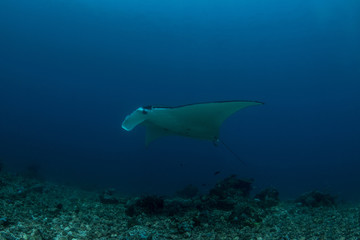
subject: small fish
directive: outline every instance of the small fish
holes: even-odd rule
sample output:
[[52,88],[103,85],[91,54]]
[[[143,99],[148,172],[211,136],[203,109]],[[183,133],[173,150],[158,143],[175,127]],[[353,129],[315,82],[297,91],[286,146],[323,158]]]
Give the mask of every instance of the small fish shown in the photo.
[[221,171],[218,171],[214,172],[214,175],[217,175],[221,173]]

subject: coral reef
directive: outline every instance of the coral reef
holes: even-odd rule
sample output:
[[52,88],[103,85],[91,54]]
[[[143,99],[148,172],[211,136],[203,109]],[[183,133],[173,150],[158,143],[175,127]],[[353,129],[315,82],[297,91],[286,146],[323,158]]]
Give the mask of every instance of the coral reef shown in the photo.
[[[0,239],[59,240],[75,239],[80,240],[92,239],[96,240],[111,239],[117,240],[202,239],[333,239],[360,239],[360,205],[333,205],[334,198],[328,195],[315,192],[300,197],[298,202],[279,202],[278,192],[272,188],[263,190],[251,199],[250,194],[252,181],[244,181],[232,176],[221,181],[207,194],[203,195],[196,194],[190,198],[149,196],[137,197],[125,197],[118,194],[112,189],[108,189],[100,193],[96,191],[87,191],[75,187],[59,185],[2,171],[0,177],[2,184],[0,188]],[[331,207],[313,207],[322,205]]]

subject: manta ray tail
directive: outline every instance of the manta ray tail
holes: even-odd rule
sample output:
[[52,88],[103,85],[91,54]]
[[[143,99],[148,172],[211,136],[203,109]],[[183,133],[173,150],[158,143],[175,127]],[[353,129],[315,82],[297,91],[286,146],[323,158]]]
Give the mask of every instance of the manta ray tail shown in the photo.
[[247,165],[246,162],[241,159],[238,154],[237,154],[226,144],[220,139],[217,140],[222,143],[227,150],[236,158],[245,165]]

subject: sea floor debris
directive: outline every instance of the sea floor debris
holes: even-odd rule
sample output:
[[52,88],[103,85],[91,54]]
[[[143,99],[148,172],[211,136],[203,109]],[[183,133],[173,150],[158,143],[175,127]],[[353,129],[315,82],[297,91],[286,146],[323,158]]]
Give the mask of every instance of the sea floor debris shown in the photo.
[[[237,179],[234,175],[218,183],[210,193],[205,195],[195,194],[190,197],[162,197],[156,196],[126,197],[119,195],[112,189],[99,192],[83,190],[75,187],[65,186],[2,171],[0,175],[0,240],[16,239],[47,240],[52,239],[56,240],[109,239],[126,240],[195,239],[296,239],[300,240],[311,239],[360,239],[360,205],[332,204],[324,204],[308,205],[297,202],[283,202],[278,200],[278,192],[274,189],[264,190],[253,198],[249,197],[252,181]],[[320,195],[316,192],[299,197],[298,201],[312,197]],[[329,199],[329,195],[321,195],[321,199]]]

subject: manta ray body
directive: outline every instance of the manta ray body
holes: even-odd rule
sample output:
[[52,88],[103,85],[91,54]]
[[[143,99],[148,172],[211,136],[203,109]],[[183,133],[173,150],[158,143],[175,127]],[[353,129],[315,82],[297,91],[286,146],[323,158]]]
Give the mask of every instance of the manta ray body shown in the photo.
[[191,104],[172,107],[161,107],[151,106],[139,107],[132,113],[126,117],[122,124],[122,128],[128,131],[130,131],[138,125],[144,125],[147,131],[146,136],[146,145],[161,137],[172,135],[176,135],[200,139],[210,140],[215,142],[219,140],[219,133],[222,123],[230,116],[239,110],[249,106],[261,105],[263,102],[251,101],[219,101],[217,102],[210,102]]

